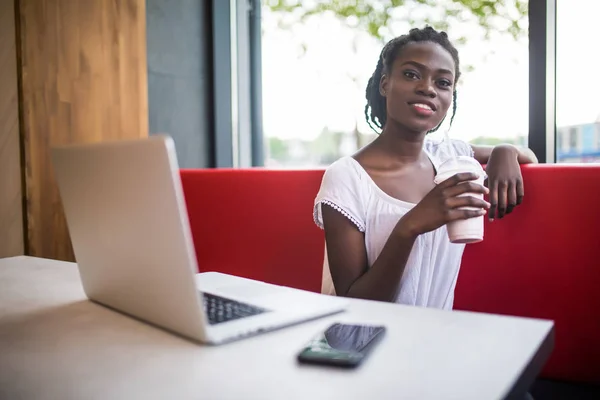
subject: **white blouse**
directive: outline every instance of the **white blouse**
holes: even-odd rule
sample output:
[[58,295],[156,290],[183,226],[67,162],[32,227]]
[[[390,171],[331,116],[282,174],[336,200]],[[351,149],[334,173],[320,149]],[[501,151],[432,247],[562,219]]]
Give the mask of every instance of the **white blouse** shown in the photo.
[[[336,161],[327,168],[323,177],[320,189],[315,199],[313,216],[316,224],[323,229],[321,205],[326,204],[337,210],[350,220],[364,234],[369,268],[376,261],[393,229],[401,217],[409,211],[415,204],[399,200],[390,196],[380,189],[368,174],[354,158],[347,156]],[[418,237],[409,256],[400,284],[400,292],[395,302],[410,305],[439,308],[448,310],[452,309],[457,278],[464,249],[464,244],[451,244],[448,238],[445,225],[434,231],[423,234]],[[427,138],[424,143],[424,150],[437,170],[440,164],[452,156],[452,150],[458,155],[474,156],[470,145],[465,142],[454,139],[450,141],[451,147],[446,142]],[[322,288],[322,293],[335,294],[334,288],[325,252]]]

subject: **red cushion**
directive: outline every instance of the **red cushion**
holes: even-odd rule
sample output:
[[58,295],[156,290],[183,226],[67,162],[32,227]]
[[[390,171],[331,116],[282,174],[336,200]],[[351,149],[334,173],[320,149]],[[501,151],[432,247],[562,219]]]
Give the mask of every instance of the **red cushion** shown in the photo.
[[209,169],[205,170],[181,170],[181,177],[200,271],[217,271],[292,287],[319,292],[320,290],[324,250],[324,235],[312,220],[312,206],[323,175],[323,170],[288,171],[259,169],[236,170],[226,169]]
[[522,316],[546,318],[555,320],[555,350],[543,374],[550,377],[591,382],[600,382],[600,266],[600,166],[533,165],[523,167],[525,186],[524,203],[503,219],[486,224],[484,241],[466,248],[456,290],[455,309],[459,309]]
[[[586,382],[600,382],[600,320],[597,316],[600,305],[600,274],[598,225],[600,221],[600,166],[533,165],[523,167],[526,194],[524,203],[505,219],[486,224],[485,239],[481,244],[467,245],[456,290],[455,309],[553,319],[556,323],[555,349],[544,371],[545,377]],[[323,170],[289,171],[257,169],[245,170],[182,170],[181,174],[200,271],[218,271],[314,291],[320,290],[324,244],[323,234],[312,222],[312,206],[323,174]]]

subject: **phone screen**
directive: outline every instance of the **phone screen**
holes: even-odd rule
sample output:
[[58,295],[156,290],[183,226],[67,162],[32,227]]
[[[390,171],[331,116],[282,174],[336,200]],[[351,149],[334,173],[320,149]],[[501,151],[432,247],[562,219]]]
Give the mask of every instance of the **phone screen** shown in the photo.
[[307,363],[323,364],[352,367],[359,365],[378,341],[383,335],[385,331],[385,327],[372,325],[361,325],[345,324],[335,323],[308,343],[298,356],[299,361]]

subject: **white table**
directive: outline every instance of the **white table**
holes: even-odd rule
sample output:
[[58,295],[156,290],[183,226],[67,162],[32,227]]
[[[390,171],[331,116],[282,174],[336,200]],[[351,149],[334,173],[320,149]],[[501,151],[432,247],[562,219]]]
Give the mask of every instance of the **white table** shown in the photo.
[[[553,347],[554,327],[551,321],[434,310],[352,299],[348,312],[217,347],[204,347],[88,301],[82,291],[76,264],[28,257],[0,259],[0,399],[7,399],[279,399],[438,399],[451,400],[521,398],[546,361]],[[295,355],[307,341],[334,321],[342,321],[385,324],[389,331],[363,365],[355,370],[297,365]]]

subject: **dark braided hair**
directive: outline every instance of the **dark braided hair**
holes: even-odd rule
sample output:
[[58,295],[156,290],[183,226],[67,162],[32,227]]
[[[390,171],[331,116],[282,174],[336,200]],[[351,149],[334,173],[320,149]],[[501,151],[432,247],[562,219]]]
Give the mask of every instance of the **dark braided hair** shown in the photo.
[[[460,75],[458,51],[450,42],[446,32],[442,31],[437,31],[429,25],[422,29],[415,28],[410,30],[408,34],[397,37],[388,42],[382,50],[375,70],[368,82],[366,90],[366,97],[367,103],[365,107],[365,116],[368,124],[375,132],[380,133],[385,125],[387,118],[385,97],[380,94],[380,82],[383,74],[388,74],[391,72],[393,63],[398,56],[402,48],[409,43],[420,42],[430,42],[438,44],[448,51],[451,55],[455,64],[455,85]],[[457,102],[457,93],[455,88],[453,94],[453,108],[450,124],[451,126],[456,112]],[[444,121],[444,117],[437,127],[428,132],[433,132],[437,130]]]

